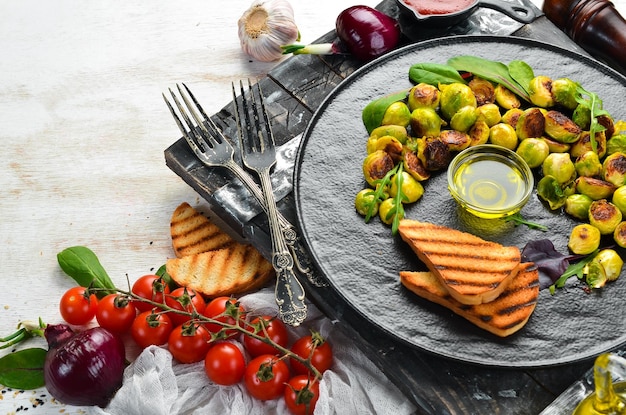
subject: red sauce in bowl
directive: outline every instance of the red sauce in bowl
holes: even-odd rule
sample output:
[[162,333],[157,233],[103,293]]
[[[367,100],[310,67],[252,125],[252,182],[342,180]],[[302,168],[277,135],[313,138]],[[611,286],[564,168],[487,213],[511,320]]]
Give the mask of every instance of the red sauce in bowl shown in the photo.
[[455,13],[467,9],[475,4],[477,0],[402,0],[406,5],[421,15],[446,14]]

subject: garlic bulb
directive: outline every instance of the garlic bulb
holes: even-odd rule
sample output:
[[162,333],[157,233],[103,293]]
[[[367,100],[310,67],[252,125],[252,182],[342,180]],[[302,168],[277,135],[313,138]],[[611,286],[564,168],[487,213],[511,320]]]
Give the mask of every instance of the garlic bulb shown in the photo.
[[281,46],[291,43],[299,39],[299,32],[294,20],[294,15],[292,7],[286,0],[255,0],[238,21],[238,33],[243,51],[258,60],[267,62],[279,59],[282,55]]

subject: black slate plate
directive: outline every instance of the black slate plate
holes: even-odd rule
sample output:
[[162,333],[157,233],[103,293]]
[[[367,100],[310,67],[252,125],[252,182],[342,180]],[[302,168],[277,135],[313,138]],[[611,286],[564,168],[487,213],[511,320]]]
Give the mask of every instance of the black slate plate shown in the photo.
[[[354,195],[364,187],[361,168],[367,135],[361,120],[361,109],[374,98],[411,87],[407,72],[411,64],[422,62],[445,63],[449,57],[470,54],[505,62],[520,59],[531,65],[536,73],[554,77],[569,77],[600,96],[604,100],[605,108],[617,119],[626,119],[626,79],[610,69],[584,56],[542,43],[519,38],[476,36],[467,36],[434,40],[405,47],[365,66],[344,81],[326,100],[316,113],[305,132],[294,172],[294,188],[299,224],[314,261],[334,289],[362,316],[400,341],[429,352],[466,362],[501,367],[544,367],[583,360],[626,343],[626,276],[596,292],[587,295],[574,283],[552,295],[542,289],[537,307],[528,324],[512,336],[502,339],[478,328],[444,308],[422,299],[400,286],[398,274],[400,270],[426,269],[399,236],[393,237],[390,228],[375,219],[368,224],[353,210]],[[472,233],[487,239],[522,247],[530,240],[549,237],[559,251],[566,253],[568,236],[575,222],[563,214],[549,212],[534,195],[522,212],[525,218],[550,226],[549,234],[499,221],[487,222],[461,213],[447,191],[445,174],[437,174],[425,183],[425,194],[419,202],[407,208],[405,217],[441,224]]]

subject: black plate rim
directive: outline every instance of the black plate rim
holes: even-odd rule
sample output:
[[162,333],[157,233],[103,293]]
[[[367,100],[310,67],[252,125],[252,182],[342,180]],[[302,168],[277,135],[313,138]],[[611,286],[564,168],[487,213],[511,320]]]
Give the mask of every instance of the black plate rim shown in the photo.
[[353,80],[374,69],[385,62],[407,53],[437,45],[443,45],[480,42],[489,43],[511,43],[523,46],[539,47],[583,61],[609,76],[621,78],[626,85],[626,77],[606,65],[580,53],[538,40],[514,36],[474,35],[459,35],[428,40],[405,46],[368,63],[356,70],[344,79],[334,90],[329,93],[315,112],[304,131],[301,142],[296,155],[293,182],[293,189],[296,211],[297,225],[302,236],[305,246],[310,254],[312,261],[338,296],[344,300],[349,307],[361,317],[399,342],[424,352],[459,362],[499,368],[535,369],[558,366],[591,360],[596,356],[604,352],[617,349],[626,343],[626,334],[621,340],[599,348],[590,348],[587,353],[569,357],[558,357],[532,361],[517,361],[513,363],[495,358],[484,359],[463,357],[440,349],[434,350],[410,342],[372,320],[336,287],[331,278],[326,277],[323,266],[319,258],[311,248],[310,237],[301,220],[302,214],[302,200],[298,186],[303,155],[312,129],[318,119],[335,96],[350,84]]

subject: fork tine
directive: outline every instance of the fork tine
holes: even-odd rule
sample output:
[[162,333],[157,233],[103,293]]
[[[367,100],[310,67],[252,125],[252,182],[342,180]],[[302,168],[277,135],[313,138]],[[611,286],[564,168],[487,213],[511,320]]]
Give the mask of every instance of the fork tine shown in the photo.
[[[163,92],[162,95],[167,106],[176,123],[184,137],[187,138],[188,134],[187,130],[184,127],[180,118]],[[171,89],[169,89],[170,93],[171,93],[174,100],[176,101],[176,97]]]
[[[197,124],[204,134],[202,134],[204,141],[210,141],[209,145],[212,147],[222,142],[226,139],[222,132],[213,121],[206,113],[201,105],[189,88],[183,82],[182,85],[187,93],[184,94],[179,84],[177,87],[182,98]],[[191,99],[191,103],[187,97],[187,95]]]

